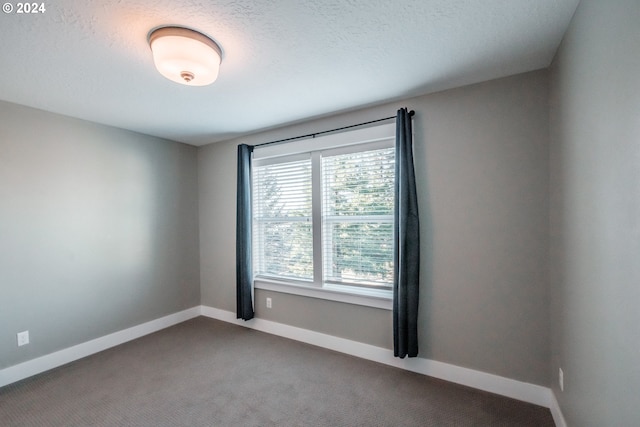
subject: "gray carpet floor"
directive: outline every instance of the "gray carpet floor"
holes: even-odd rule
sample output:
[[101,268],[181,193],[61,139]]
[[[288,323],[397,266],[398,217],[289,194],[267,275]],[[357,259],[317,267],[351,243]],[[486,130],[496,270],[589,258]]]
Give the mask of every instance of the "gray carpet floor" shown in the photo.
[[398,369],[211,319],[199,317],[0,389],[0,426],[335,426],[554,426],[550,411],[544,408]]

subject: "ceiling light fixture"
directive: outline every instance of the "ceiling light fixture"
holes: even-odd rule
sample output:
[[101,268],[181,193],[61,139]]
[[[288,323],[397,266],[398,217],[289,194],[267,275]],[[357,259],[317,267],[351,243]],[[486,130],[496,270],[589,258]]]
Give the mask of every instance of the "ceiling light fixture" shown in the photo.
[[163,76],[175,82],[191,86],[204,86],[212,83],[217,79],[221,60],[221,49],[213,40],[201,33],[194,30],[182,27],[169,26],[151,30],[148,36],[148,41],[152,51],[155,66]]

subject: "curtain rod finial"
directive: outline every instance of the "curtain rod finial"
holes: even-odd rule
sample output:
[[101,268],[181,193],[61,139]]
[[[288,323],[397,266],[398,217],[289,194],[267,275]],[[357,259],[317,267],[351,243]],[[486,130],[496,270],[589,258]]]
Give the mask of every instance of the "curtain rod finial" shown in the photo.
[[409,111],[409,116],[412,117],[415,115],[415,111],[414,110],[410,110],[412,111]]

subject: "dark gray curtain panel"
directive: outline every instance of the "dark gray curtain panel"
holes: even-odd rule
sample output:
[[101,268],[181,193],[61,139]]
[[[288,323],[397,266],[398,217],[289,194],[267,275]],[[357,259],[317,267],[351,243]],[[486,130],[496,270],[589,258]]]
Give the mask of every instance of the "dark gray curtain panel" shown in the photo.
[[394,263],[393,333],[394,337],[394,356],[402,358],[407,357],[416,357],[418,353],[418,333],[417,329],[418,315],[420,248],[419,237],[419,224],[417,198],[413,160],[412,125],[411,113],[404,108],[398,111],[396,121],[396,162],[395,193],[395,213],[394,236],[395,240]]
[[253,275],[252,268],[252,238],[251,175],[251,155],[254,147],[242,143],[238,147],[237,166],[237,207],[236,230],[236,268],[237,318],[248,320],[254,317],[252,290]]

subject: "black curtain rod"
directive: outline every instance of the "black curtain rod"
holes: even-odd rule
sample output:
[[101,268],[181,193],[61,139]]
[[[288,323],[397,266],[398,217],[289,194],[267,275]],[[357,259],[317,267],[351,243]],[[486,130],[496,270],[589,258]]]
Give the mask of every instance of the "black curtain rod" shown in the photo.
[[[254,147],[257,147],[296,140],[310,137],[314,138],[318,135],[339,131],[352,128],[370,124],[393,119],[396,119],[396,115],[388,117],[370,121],[352,125],[319,132],[288,138],[267,142],[254,145]],[[411,110],[409,114],[412,118],[415,114],[415,111]]]

